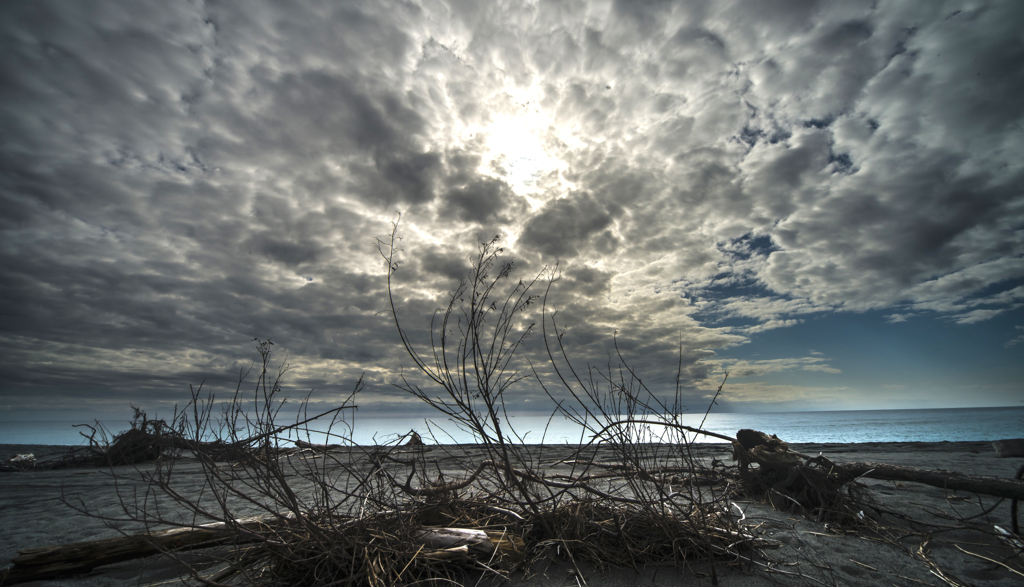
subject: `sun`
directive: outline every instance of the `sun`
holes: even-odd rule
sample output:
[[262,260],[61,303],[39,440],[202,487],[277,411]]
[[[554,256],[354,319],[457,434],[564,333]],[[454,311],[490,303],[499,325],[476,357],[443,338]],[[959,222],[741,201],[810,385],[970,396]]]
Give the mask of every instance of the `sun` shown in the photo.
[[556,130],[549,117],[538,110],[527,107],[518,112],[492,116],[491,121],[477,131],[484,137],[485,151],[479,172],[501,178],[519,195],[525,197],[533,208],[538,208],[546,201],[567,188],[563,175],[568,165],[562,160],[563,154],[549,146],[559,142],[555,140]]
[[555,163],[545,149],[540,136],[544,131],[528,116],[501,118],[485,129],[486,136],[487,154],[484,164],[499,172],[503,170],[509,183],[519,191],[532,191],[534,180],[541,174],[555,167]]

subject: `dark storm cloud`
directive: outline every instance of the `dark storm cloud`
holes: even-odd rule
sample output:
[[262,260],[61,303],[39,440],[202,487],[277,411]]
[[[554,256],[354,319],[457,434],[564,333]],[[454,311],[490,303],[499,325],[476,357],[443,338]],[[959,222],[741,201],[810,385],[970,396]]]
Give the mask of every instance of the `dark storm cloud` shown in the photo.
[[421,258],[421,264],[424,271],[436,274],[453,282],[456,282],[464,276],[469,269],[469,264],[467,259],[463,255],[448,253],[443,250],[433,250],[422,253]]
[[[392,405],[401,398],[388,385],[406,359],[385,313],[383,262],[373,245],[402,211],[396,293],[412,337],[429,343],[429,317],[457,284],[480,240],[497,235],[524,279],[561,260],[551,297],[584,360],[605,360],[612,331],[643,370],[678,364],[678,339],[683,338],[684,383],[694,399],[712,394],[724,362],[714,352],[757,341],[755,335],[835,311],[884,310],[894,324],[935,317],[963,326],[1019,314],[1024,263],[1023,148],[1024,45],[1018,30],[1024,11],[1018,3],[729,2],[431,2],[178,3],[145,5],[113,1],[6,3],[0,7],[0,231],[0,340],[5,342],[3,405],[27,407],[35,397],[108,397],[117,402],[139,390],[161,402],[205,376],[229,385],[255,337],[272,337],[291,358],[296,385],[329,394],[346,390],[365,370],[373,402]],[[748,378],[794,370],[831,374],[828,357],[737,362]],[[825,388],[763,387],[742,382],[737,397],[759,402],[776,393],[808,398]],[[651,379],[674,389],[674,370]]]
[[[377,275],[333,270],[339,259],[370,250],[373,227],[351,206],[338,217],[338,196],[345,192],[334,157],[365,170],[379,188],[369,201],[422,202],[432,198],[431,176],[439,160],[415,143],[424,123],[410,106],[345,66],[333,70],[331,60],[295,69],[289,58],[326,50],[346,64],[345,51],[360,53],[359,38],[385,56],[405,53],[405,37],[388,24],[376,29],[370,19],[348,19],[359,26],[341,42],[327,33],[268,47],[268,27],[280,33],[292,25],[265,8],[230,14],[205,13],[196,5],[148,13],[131,13],[139,7],[114,3],[69,7],[43,3],[10,9],[8,44],[14,59],[7,62],[4,104],[3,191],[5,213],[6,335],[37,351],[10,359],[30,376],[11,396],[33,389],[55,393],[72,378],[44,366],[58,356],[68,374],[84,367],[73,356],[95,355],[78,388],[110,396],[142,389],[172,393],[186,388],[204,369],[223,370],[223,365],[196,364],[197,356],[249,357],[248,339],[257,336],[289,341],[292,352],[365,363],[374,344],[360,333],[379,321],[381,283]],[[143,384],[132,365],[176,373],[159,384]],[[331,369],[333,385],[348,385],[362,367]],[[260,45],[275,58],[258,59]],[[51,341],[33,348],[29,340]]]
[[617,245],[615,238],[610,232],[604,232],[613,222],[612,214],[589,194],[581,193],[551,202],[528,222],[519,241],[525,248],[538,250],[541,255],[550,258],[574,257],[580,254],[580,248],[588,245],[593,238],[595,245],[603,253],[612,253]]
[[567,285],[569,289],[578,295],[589,297],[595,297],[610,292],[611,284],[613,273],[592,267],[583,266],[572,268],[566,271],[566,277],[573,282]]
[[496,221],[508,223],[510,219],[502,217],[502,213],[509,209],[516,197],[506,182],[492,178],[480,178],[461,186],[451,189],[443,197],[444,202],[440,210],[441,217],[454,217],[462,221],[482,223]]

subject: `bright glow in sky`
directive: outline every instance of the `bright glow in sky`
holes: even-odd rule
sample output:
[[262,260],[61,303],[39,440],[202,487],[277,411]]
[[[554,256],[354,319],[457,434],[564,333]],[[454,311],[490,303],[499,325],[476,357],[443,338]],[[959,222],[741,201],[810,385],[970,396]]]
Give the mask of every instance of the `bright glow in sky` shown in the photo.
[[545,148],[543,142],[546,126],[539,116],[526,113],[520,115],[500,118],[482,130],[486,137],[487,151],[480,170],[484,174],[498,174],[515,192],[528,198],[534,208],[538,207],[544,202],[536,197],[542,195],[543,186],[538,185],[541,177],[559,171],[559,162],[550,155]]
[[[569,330],[564,340],[578,364],[605,364],[616,330],[620,349],[653,389],[674,390],[681,341],[685,401],[703,411],[726,370],[731,373],[720,410],[772,410],[1019,405],[1024,398],[1024,88],[1024,3],[965,0],[921,2],[779,0],[748,2],[569,0],[503,3],[449,0],[170,3],[38,1],[0,3],[0,328],[0,420],[48,411],[78,415],[90,407],[169,406],[184,400],[190,383],[232,389],[238,370],[252,359],[252,338],[272,338],[279,357],[289,356],[292,395],[329,403],[365,373],[364,412],[416,410],[391,384],[410,363],[384,311],[384,269],[373,244],[402,213],[402,266],[396,278],[403,316],[417,345],[429,343],[429,318],[462,276],[478,239],[500,235],[524,279],[558,262],[561,274],[549,301]],[[545,404],[536,383],[524,381],[508,401],[517,409]],[[533,337],[523,356],[537,361],[539,338]]]

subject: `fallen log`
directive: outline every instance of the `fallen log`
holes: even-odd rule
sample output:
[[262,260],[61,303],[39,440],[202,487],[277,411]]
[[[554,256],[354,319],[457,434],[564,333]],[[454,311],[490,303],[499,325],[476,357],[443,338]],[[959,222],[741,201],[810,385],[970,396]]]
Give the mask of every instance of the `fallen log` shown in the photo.
[[862,477],[883,480],[914,482],[954,491],[963,491],[1010,499],[1024,500],[1024,481],[1008,478],[990,476],[968,475],[953,471],[924,469],[913,467],[871,462],[834,463],[853,478]]
[[424,443],[421,438],[419,434],[412,429],[408,435],[408,441],[402,445],[408,447],[420,446],[424,446]]
[[0,572],[0,586],[12,585],[29,581],[67,577],[87,573],[97,567],[145,557],[163,552],[177,550],[188,547],[195,548],[209,547],[223,544],[253,542],[255,535],[238,532],[239,527],[254,532],[267,527],[271,518],[253,518],[236,519],[230,526],[225,522],[212,523],[194,527],[176,528],[148,533],[61,545],[21,550],[11,561],[12,565]]
[[522,539],[503,532],[456,528],[423,528],[413,533],[414,540],[428,548],[443,551],[447,551],[458,548],[465,548],[467,553],[477,555],[485,560],[497,549],[500,554],[515,555],[523,551],[524,543]]
[[790,450],[787,443],[777,438],[755,430],[743,429],[732,442],[734,450],[734,458],[743,470],[751,463],[756,463],[766,469],[790,469],[799,465],[801,459],[806,463],[817,462],[828,473],[837,472],[843,483],[862,477],[881,480],[913,482],[954,491],[963,491],[1016,500],[1024,500],[1024,481],[1016,479],[990,476],[969,475],[953,471],[923,469],[914,467],[872,462],[833,462],[822,456],[813,457]]
[[1004,439],[995,441],[992,443],[998,457],[1002,458],[1017,457],[1024,456],[1024,439]]
[[[187,548],[204,548],[228,544],[245,544],[259,541],[260,535],[282,519],[273,515],[235,520],[231,525],[221,522],[77,543],[21,550],[11,561],[12,565],[0,571],[0,586],[13,585],[30,581],[65,578],[88,573],[97,567]],[[496,550],[501,554],[515,556],[524,551],[523,539],[502,532],[454,528],[421,528],[412,535],[414,541],[423,545],[422,556],[439,560],[459,560],[471,558],[487,562]]]
[[306,449],[325,452],[335,448],[341,448],[341,444],[326,444],[312,443],[296,439],[294,442],[295,446],[300,449]]

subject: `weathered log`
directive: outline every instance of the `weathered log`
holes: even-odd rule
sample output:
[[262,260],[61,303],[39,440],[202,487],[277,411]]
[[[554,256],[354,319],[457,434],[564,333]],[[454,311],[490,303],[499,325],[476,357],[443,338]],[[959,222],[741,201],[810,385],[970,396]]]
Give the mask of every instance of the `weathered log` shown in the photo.
[[337,444],[326,444],[312,443],[300,440],[295,440],[294,443],[297,448],[319,451],[327,451],[334,448],[341,448],[341,445]]
[[[279,522],[280,518],[264,516],[236,520],[230,526],[222,522],[193,527],[181,528],[63,545],[25,549],[12,559],[12,565],[0,571],[0,586],[12,585],[31,581],[69,577],[87,573],[98,567],[185,548],[203,548],[226,544],[243,544],[257,541],[258,533]],[[523,540],[501,532],[453,528],[422,528],[413,534],[413,539],[424,545],[423,556],[440,560],[474,557],[487,562],[497,548],[501,554],[514,555],[523,551]],[[252,532],[238,532],[239,527]]]
[[823,457],[812,457],[789,450],[787,443],[758,431],[744,429],[737,432],[737,439],[733,440],[734,458],[740,462],[742,469],[752,462],[767,468],[786,468],[796,465],[798,460],[817,461],[819,465],[836,466],[849,481],[859,477],[885,480],[914,482],[955,491],[964,491],[1009,499],[1024,500],[1024,481],[1015,479],[989,476],[969,475],[953,471],[924,469],[883,463],[863,462],[833,463]]
[[1017,457],[1024,456],[1024,439],[1004,439],[995,441],[992,443],[998,457],[1002,458]]
[[737,432],[736,438],[733,442],[739,443],[744,449],[749,450],[759,446],[766,446],[769,450],[776,451],[784,451],[788,449],[788,443],[780,439],[775,435],[770,436],[762,432],[750,429],[742,429]]
[[425,446],[419,434],[412,429],[408,435],[408,441],[403,445],[408,447],[419,446]]
[[968,475],[953,471],[924,469],[913,467],[871,462],[850,462],[846,463],[835,463],[853,478],[862,477],[883,480],[914,482],[954,491],[963,491],[1003,498],[1024,500],[1024,481],[1008,478],[989,476]]
[[245,539],[245,534],[237,531],[238,526],[254,532],[264,528],[272,518],[253,518],[238,519],[230,526],[223,522],[207,524],[195,527],[185,527],[127,536],[54,546],[23,549],[11,560],[12,566],[0,571],[0,585],[10,585],[30,581],[66,577],[86,573],[97,567],[145,557],[162,552],[176,550],[188,547],[198,548],[230,543],[243,543],[253,541]]
[[481,557],[488,557],[497,549],[500,553],[513,555],[522,551],[524,544],[521,538],[515,537],[503,532],[487,531],[475,529],[447,528],[422,528],[413,534],[413,539],[430,549],[443,550],[450,550],[461,547],[466,547],[467,553],[477,555]]

